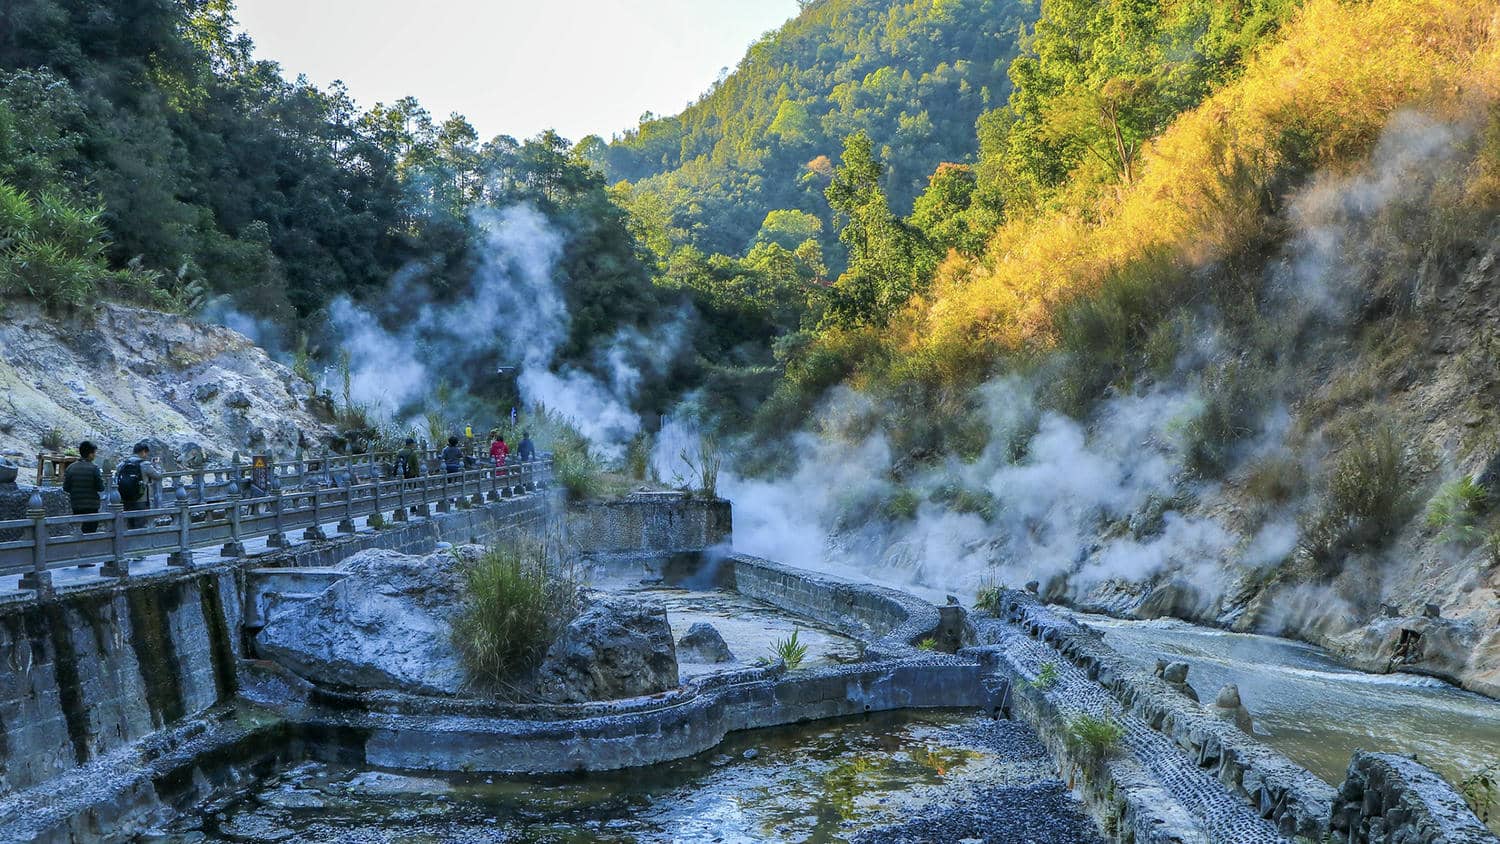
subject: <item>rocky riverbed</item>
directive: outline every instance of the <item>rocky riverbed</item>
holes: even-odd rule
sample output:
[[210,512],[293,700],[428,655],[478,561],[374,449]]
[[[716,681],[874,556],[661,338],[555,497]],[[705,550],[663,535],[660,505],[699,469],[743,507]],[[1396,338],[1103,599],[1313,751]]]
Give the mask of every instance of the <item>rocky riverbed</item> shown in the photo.
[[396,841],[651,844],[670,842],[895,842],[976,841],[1086,844],[1099,840],[1097,831],[1056,776],[1050,759],[1031,733],[1021,724],[958,713],[889,713],[736,735],[706,754],[646,769],[573,777],[420,777],[314,762],[278,772],[199,816],[162,832],[184,842],[326,841],[355,843]]

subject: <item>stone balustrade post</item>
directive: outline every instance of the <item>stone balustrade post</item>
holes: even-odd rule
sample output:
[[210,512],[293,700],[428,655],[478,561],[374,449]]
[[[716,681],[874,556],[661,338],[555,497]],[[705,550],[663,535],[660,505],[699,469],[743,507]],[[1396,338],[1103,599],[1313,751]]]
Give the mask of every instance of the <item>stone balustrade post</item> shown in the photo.
[[450,483],[449,474],[444,467],[441,473],[441,496],[437,502],[436,511],[439,513],[446,513],[450,511],[451,507],[450,503],[449,484]]
[[498,468],[489,473],[490,481],[489,501],[498,502],[502,497],[500,492],[501,474],[504,470],[503,468]]
[[311,498],[312,512],[312,523],[304,532],[303,537],[305,541],[321,541],[327,538],[321,527],[322,519],[320,505],[321,490],[315,487],[307,491]]
[[230,540],[221,549],[220,556],[230,558],[244,557],[245,550],[241,540],[241,498],[242,494],[239,478],[231,478],[228,490],[227,510],[230,532]]
[[169,556],[167,562],[169,566],[190,567],[193,563],[193,554],[191,540],[191,504],[185,489],[179,489],[175,497],[175,503],[178,508],[177,523],[179,534],[178,549]]
[[420,502],[415,509],[417,515],[423,518],[431,518],[431,511],[428,504],[429,497],[431,495],[432,483],[431,477],[426,474],[424,470],[419,469],[419,492]]
[[273,470],[268,482],[272,497],[273,531],[266,539],[268,547],[279,548],[285,548],[288,544],[284,531],[284,523],[283,509],[284,501],[281,482]]
[[206,500],[206,492],[205,471],[201,468],[196,468],[193,473],[196,498],[197,504],[203,504]]
[[[111,526],[111,560],[100,567],[99,572],[102,577],[125,577],[129,575],[129,565],[125,534],[126,526],[123,501],[117,488],[111,489],[107,497],[107,507],[112,517]],[[175,488],[176,496],[185,496],[185,489],[178,483]]]
[[337,526],[337,532],[351,534],[357,532],[353,519],[353,500],[355,492],[354,485],[354,470],[352,466],[344,473],[343,478],[344,515]]
[[397,522],[408,522],[409,516],[406,500],[406,489],[408,481],[404,476],[404,469],[399,469],[396,474],[396,478],[398,505],[392,516],[392,521]]
[[35,590],[39,598],[53,593],[52,573],[47,569],[47,552],[48,534],[46,524],[45,505],[39,488],[31,496],[28,502],[26,515],[32,522],[33,544],[33,570],[23,574],[18,585],[19,588]]

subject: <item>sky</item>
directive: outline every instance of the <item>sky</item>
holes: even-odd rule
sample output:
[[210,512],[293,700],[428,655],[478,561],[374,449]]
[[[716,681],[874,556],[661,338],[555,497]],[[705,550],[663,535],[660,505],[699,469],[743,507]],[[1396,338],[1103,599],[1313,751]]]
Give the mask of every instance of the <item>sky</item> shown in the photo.
[[796,0],[424,0],[238,0],[236,17],[256,45],[256,57],[277,61],[290,79],[301,73],[318,86],[342,79],[361,108],[413,94],[438,121],[455,111],[466,115],[484,140],[501,133],[524,139],[550,127],[574,141],[590,133],[609,137],[636,124],[642,113],[674,114],[712,85],[722,67],[734,67],[752,42],[796,13]]

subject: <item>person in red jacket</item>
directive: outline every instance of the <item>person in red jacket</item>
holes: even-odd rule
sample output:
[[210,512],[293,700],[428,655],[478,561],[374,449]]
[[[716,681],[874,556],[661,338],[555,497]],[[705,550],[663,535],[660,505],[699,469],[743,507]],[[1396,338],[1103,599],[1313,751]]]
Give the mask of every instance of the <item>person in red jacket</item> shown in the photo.
[[504,467],[509,453],[509,449],[503,437],[498,431],[493,431],[491,435],[490,454],[497,470],[497,476],[501,473],[498,471]]

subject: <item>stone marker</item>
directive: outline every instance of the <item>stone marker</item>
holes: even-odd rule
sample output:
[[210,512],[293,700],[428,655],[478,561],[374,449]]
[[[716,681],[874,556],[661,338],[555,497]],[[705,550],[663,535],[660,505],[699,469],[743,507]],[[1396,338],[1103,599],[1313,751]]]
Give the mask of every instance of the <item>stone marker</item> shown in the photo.
[[1219,717],[1225,718],[1234,722],[1237,727],[1248,734],[1253,731],[1253,720],[1248,710],[1243,704],[1236,684],[1230,683],[1224,685],[1219,692],[1211,708],[1212,713]]

